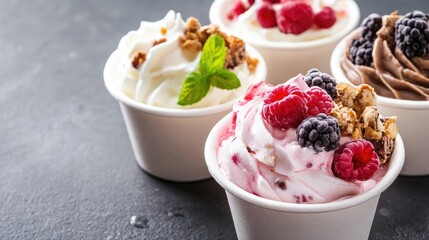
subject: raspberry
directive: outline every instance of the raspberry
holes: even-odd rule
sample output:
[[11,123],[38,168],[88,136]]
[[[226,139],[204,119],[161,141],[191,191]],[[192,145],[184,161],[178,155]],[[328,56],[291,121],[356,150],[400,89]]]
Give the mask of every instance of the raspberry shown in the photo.
[[265,3],[257,10],[256,15],[257,13],[257,19],[260,25],[264,28],[269,28],[276,27],[277,25],[276,18],[276,14],[273,8],[270,4]]
[[314,68],[312,70],[311,68],[303,78],[306,84],[310,87],[315,86],[319,87],[323,89],[330,95],[332,99],[335,99],[337,95],[336,84],[337,86],[336,80],[335,78],[326,73],[321,73],[318,69]]
[[312,27],[314,16],[313,11],[311,6],[303,2],[297,1],[293,1],[285,3],[278,14],[277,23],[281,32],[285,33],[300,34]]
[[377,35],[376,34],[378,30],[382,27],[382,18],[380,15],[373,13],[372,13],[362,21],[361,25],[362,29],[362,38],[363,38],[372,42],[376,39]]
[[338,121],[337,119],[331,116],[327,116],[326,114],[321,113],[314,117],[310,117],[306,119],[300,124],[296,130],[297,137],[298,143],[301,147],[313,147],[313,150],[317,152],[326,151],[331,151],[337,148],[339,144],[340,138],[340,133]]
[[289,128],[296,128],[306,116],[306,104],[308,96],[301,90],[297,87],[286,84],[281,84],[272,89],[272,91],[266,94],[264,98],[264,104],[262,108],[262,115],[265,120],[271,125],[275,128],[285,130]]
[[283,3],[290,2],[299,1],[303,2],[306,0],[281,0],[278,2]]
[[335,24],[336,20],[336,18],[334,10],[330,7],[324,7],[320,12],[316,14],[314,18],[314,22],[318,28],[325,29],[332,27]]
[[248,0],[249,5],[252,6],[254,4],[255,0]]
[[309,96],[309,100],[307,103],[307,112],[306,117],[312,116],[316,116],[320,113],[328,114],[329,115],[334,106],[334,103],[330,95],[324,90],[318,87],[312,87],[308,89],[304,92]]
[[414,11],[405,15],[399,20],[395,23],[395,41],[397,46],[408,58],[417,57],[422,57],[429,53],[429,35],[428,18],[423,12],[419,11]]
[[263,2],[271,3],[272,4],[279,3],[280,0],[263,0]]
[[350,55],[349,57],[353,64],[360,65],[369,66],[372,64],[373,60],[372,53],[373,47],[373,43],[361,37],[352,41],[352,43],[350,47]]
[[364,181],[372,178],[375,172],[378,170],[380,162],[378,156],[374,150],[373,145],[369,141],[362,139],[358,140],[355,140],[344,144],[338,148],[335,152],[333,161],[332,166],[332,170],[335,176],[340,178],[346,181],[353,182],[357,180]]
[[227,16],[229,20],[233,20],[234,19],[243,13],[247,11],[247,9],[245,5],[240,1],[238,1],[231,10],[228,14]]

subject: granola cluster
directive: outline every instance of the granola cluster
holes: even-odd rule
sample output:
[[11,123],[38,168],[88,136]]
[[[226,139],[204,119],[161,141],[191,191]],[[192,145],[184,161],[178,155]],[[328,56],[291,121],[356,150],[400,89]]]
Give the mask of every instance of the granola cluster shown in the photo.
[[[249,71],[254,71],[258,63],[258,59],[246,55],[245,46],[243,40],[234,36],[225,33],[219,30],[219,27],[215,25],[201,26],[200,22],[195,18],[191,17],[187,19],[185,30],[183,35],[179,37],[179,41],[180,47],[189,51],[197,52],[201,51],[207,39],[212,35],[216,33],[224,39],[227,50],[227,56],[225,62],[225,68],[232,69],[246,61]],[[131,59],[132,65],[135,69],[139,69],[146,59],[146,52],[136,52]],[[166,42],[166,38],[162,38],[154,41],[153,46]],[[160,30],[163,35],[167,34],[167,28],[161,28]]]
[[335,101],[335,106],[331,114],[338,120],[342,136],[350,136],[354,139],[361,139],[363,138],[373,143],[375,150],[379,156],[381,164],[385,164],[393,151],[395,139],[398,132],[396,122],[396,117],[385,118],[380,115],[376,107],[376,96],[374,90],[371,86],[365,84],[355,87],[346,83],[339,83],[337,86],[338,95]]
[[210,25],[202,27],[198,20],[195,18],[191,17],[187,19],[185,30],[184,33],[179,39],[180,46],[184,49],[192,51],[201,51],[207,39],[212,35],[216,33],[224,39],[227,49],[227,56],[225,62],[225,68],[232,69],[246,61],[248,64],[251,63],[248,67],[251,72],[255,69],[258,62],[257,59],[253,59],[247,56],[245,50],[245,44],[241,39],[234,36],[225,34],[224,32],[220,31],[218,26],[214,25]]

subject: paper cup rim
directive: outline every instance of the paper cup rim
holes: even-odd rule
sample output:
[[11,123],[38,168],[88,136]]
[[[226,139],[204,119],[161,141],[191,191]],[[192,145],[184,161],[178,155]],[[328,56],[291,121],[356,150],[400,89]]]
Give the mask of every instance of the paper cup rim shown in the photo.
[[[109,57],[103,70],[104,85],[113,98],[126,105],[135,109],[145,112],[160,116],[171,117],[195,117],[213,115],[231,109],[236,99],[218,105],[200,108],[184,109],[165,108],[149,105],[135,100],[125,94],[115,85],[110,73],[119,62],[119,53],[116,49]],[[248,51],[252,57],[256,57],[258,60],[258,65],[255,74],[257,81],[265,81],[267,74],[267,67],[265,61],[256,49],[246,43],[246,51]]]
[[[356,35],[356,33],[362,29],[358,28],[349,34],[343,39],[341,40],[335,48],[331,56],[330,62],[330,66],[332,74],[339,82],[346,82],[351,83],[343,72],[340,65],[340,59],[346,45],[350,38]],[[421,101],[409,100],[397,99],[380,96],[378,94],[377,99],[378,105],[391,107],[405,109],[416,109],[429,110],[429,101]]]
[[227,191],[233,195],[249,203],[265,208],[283,212],[306,213],[329,212],[352,207],[360,204],[378,196],[392,184],[399,174],[404,163],[405,153],[403,142],[399,134],[397,136],[395,144],[395,148],[390,161],[389,168],[384,176],[374,187],[367,191],[356,196],[327,203],[307,204],[302,204],[282,202],[268,199],[257,196],[246,191],[236,185],[227,179],[220,169],[217,159],[217,152],[219,140],[219,136],[230,122],[232,117],[232,113],[229,113],[218,122],[209,133],[205,146],[204,152],[205,156],[205,160],[209,171],[215,180]]
[[[273,49],[277,50],[280,49],[297,50],[316,47],[322,47],[337,41],[344,37],[348,33],[354,29],[358,25],[360,18],[360,11],[359,7],[355,1],[351,0],[347,0],[348,3],[351,10],[350,13],[350,19],[346,26],[332,36],[310,41],[300,42],[278,42],[262,40],[260,41],[253,39],[247,39],[237,35],[239,37],[241,37],[250,44],[258,48]],[[222,19],[224,19],[217,13],[225,13],[225,5],[230,0],[214,0],[209,10],[209,18],[211,23],[219,25],[222,28],[229,31],[229,29]]]

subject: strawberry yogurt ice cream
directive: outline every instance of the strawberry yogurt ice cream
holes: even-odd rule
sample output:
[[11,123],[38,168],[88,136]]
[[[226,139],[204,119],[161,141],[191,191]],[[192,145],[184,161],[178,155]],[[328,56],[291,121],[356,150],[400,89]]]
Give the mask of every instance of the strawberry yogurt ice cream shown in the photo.
[[[143,103],[154,106],[166,108],[200,108],[219,105],[230,101],[244,94],[247,87],[256,81],[255,70],[257,66],[258,60],[249,56],[244,43],[241,39],[227,35],[220,31],[217,26],[212,25],[202,27],[196,18],[190,18],[185,22],[179,13],[171,11],[162,20],[155,22],[142,21],[139,29],[130,32],[121,39],[117,49],[114,53],[116,60],[114,72],[118,81],[118,88],[129,97]],[[214,34],[218,34],[224,41],[226,46],[225,72],[232,72],[240,81],[238,85],[230,88],[208,87],[204,86],[206,93],[201,93],[204,97],[197,101],[193,101],[188,104],[177,104],[186,78],[194,72],[201,70],[200,63],[206,41]],[[217,48],[214,52],[221,52]]]
[[300,75],[283,84],[272,86],[261,82],[250,87],[245,97],[234,105],[232,122],[219,139],[218,163],[223,173],[229,180],[250,193],[269,199],[294,203],[324,203],[359,194],[372,188],[383,176],[388,167],[389,158],[392,151],[397,131],[394,118],[382,118],[375,109],[375,95],[373,89],[365,85],[357,88],[342,83],[337,85],[332,77],[315,69],[309,71],[305,77]]

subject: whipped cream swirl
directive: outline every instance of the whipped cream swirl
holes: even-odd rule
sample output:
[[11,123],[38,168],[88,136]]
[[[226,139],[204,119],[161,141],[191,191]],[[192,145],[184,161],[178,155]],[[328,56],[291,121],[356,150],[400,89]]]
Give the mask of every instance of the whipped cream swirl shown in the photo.
[[[121,66],[118,66],[121,78],[119,84],[123,92],[128,96],[140,102],[150,105],[167,108],[198,108],[212,106],[224,103],[233,100],[244,93],[248,85],[255,81],[253,74],[248,69],[246,62],[240,65],[235,67],[232,71],[237,75],[241,82],[241,87],[233,90],[224,90],[211,87],[208,94],[198,103],[188,106],[181,106],[177,104],[180,91],[185,78],[189,73],[198,69],[201,51],[197,52],[187,51],[181,48],[179,42],[179,37],[184,34],[186,24],[179,13],[170,10],[162,20],[155,22],[150,22],[142,21],[138,30],[130,32],[121,39],[116,53],[121,59]],[[142,65],[137,69],[131,63],[134,55],[139,52],[146,53],[146,58]],[[162,42],[158,44],[153,44],[156,42]]]

